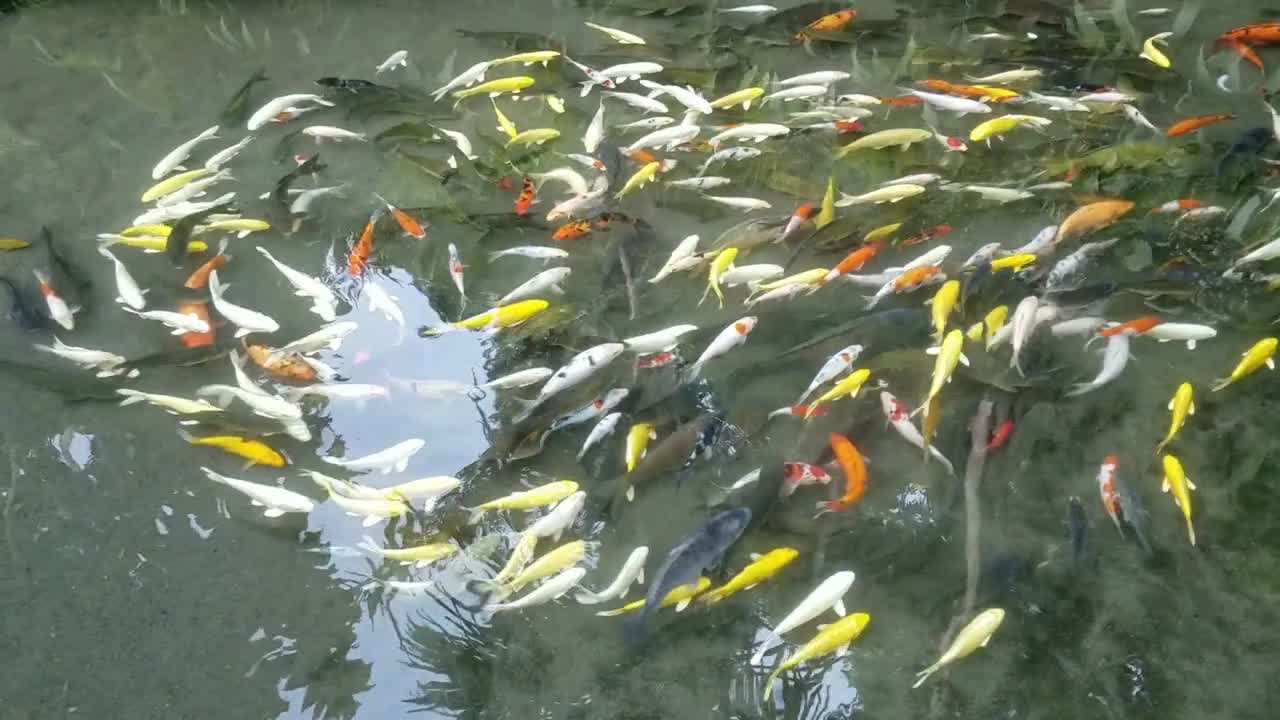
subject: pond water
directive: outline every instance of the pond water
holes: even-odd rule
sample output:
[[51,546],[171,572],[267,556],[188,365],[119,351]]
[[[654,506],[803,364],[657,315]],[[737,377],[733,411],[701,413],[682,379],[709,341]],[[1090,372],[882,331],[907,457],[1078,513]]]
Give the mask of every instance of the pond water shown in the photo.
[[[1280,585],[1275,376],[1266,369],[1211,394],[1280,310],[1264,278],[1222,279],[1231,260],[1274,236],[1280,214],[1266,204],[1275,148],[1229,150],[1248,128],[1272,128],[1259,92],[1280,90],[1275,54],[1258,44],[1266,75],[1231,53],[1210,54],[1219,32],[1272,17],[1265,2],[1168,2],[1169,14],[1139,14],[1157,2],[857,2],[854,23],[802,45],[792,35],[841,4],[779,2],[776,15],[724,14],[725,3],[679,0],[479,2],[163,2],[20,2],[0,15],[0,236],[32,243],[0,255],[0,272],[42,309],[32,271],[51,264],[39,230],[46,226],[61,256],[90,280],[66,343],[139,358],[161,354],[134,379],[102,379],[33,348],[55,334],[0,323],[0,448],[0,717],[269,718],[806,718],[995,717],[1064,718],[1275,717]],[[242,459],[180,438],[234,430],[188,425],[150,405],[119,406],[116,386],[185,397],[234,377],[225,353],[192,365],[169,330],[121,311],[113,270],[94,238],[132,225],[157,160],[229,113],[231,118],[195,160],[246,136],[244,115],[227,104],[260,67],[268,78],[249,87],[248,111],[281,94],[321,92],[337,105],[264,129],[228,166],[240,211],[273,227],[230,242],[227,299],[273,316],[281,329],[252,339],[278,346],[322,324],[254,245],[335,288],[340,319],[359,323],[338,349],[318,354],[348,382],[386,386],[389,397],[303,401],[311,441],[269,435],[290,466],[243,468]],[[612,197],[642,165],[615,154],[605,210],[623,214],[582,238],[555,244],[546,213],[566,196],[549,180],[527,217],[512,213],[523,174],[574,165],[600,93],[578,96],[582,74],[567,62],[491,69],[488,78],[527,74],[537,81],[525,100],[496,99],[518,129],[558,128],[548,145],[509,148],[486,98],[433,102],[427,93],[481,60],[549,48],[596,69],[627,62],[660,63],[659,82],[692,86],[708,98],[818,69],[850,73],[831,92],[890,97],[916,81],[1040,68],[1037,91],[1066,96],[1115,85],[1160,129],[1186,117],[1229,112],[1236,117],[1172,139],[1134,125],[1115,105],[1071,114],[1028,104],[1013,110],[1054,120],[956,153],[933,141],[835,158],[838,147],[872,131],[910,126],[964,137],[983,119],[917,106],[871,108],[861,132],[837,137],[828,120],[788,117],[813,99],[717,112],[702,130],[741,121],[787,123],[792,133],[757,144],[762,156],[709,169],[733,181],[708,193],[762,199],[773,207],[746,215],[665,182],[694,176],[711,150],[703,145],[658,154],[679,162],[649,186]],[[1094,392],[1068,398],[1064,391],[1097,375],[1103,355],[1042,330],[1022,353],[1025,377],[1009,368],[1009,349],[973,344],[945,390],[934,445],[956,465],[954,478],[886,426],[878,382],[913,408],[930,388],[928,288],[866,307],[874,288],[836,283],[810,295],[743,308],[743,286],[702,304],[706,267],[647,284],[683,237],[699,234],[699,250],[742,247],[737,263],[831,268],[872,229],[899,222],[898,240],[944,224],[951,230],[915,246],[889,245],[862,272],[879,273],[946,242],[949,275],[981,244],[1021,245],[1083,204],[1106,197],[1134,201],[1134,211],[1082,241],[1119,240],[1088,264],[1077,296],[1058,298],[1064,317],[1089,314],[1120,322],[1149,314],[1217,329],[1194,349],[1136,336],[1123,375]],[[648,545],[647,582],[669,550],[724,507],[750,506],[754,520],[710,575],[721,582],[773,547],[800,551],[779,574],[720,603],[658,613],[642,642],[627,642],[622,621],[572,599],[495,615],[476,585],[499,570],[535,514],[494,512],[469,525],[466,507],[553,480],[575,480],[588,494],[587,507],[561,541],[588,539],[586,586],[603,588],[636,546]],[[749,314],[759,318],[746,343],[709,362],[696,380],[676,365],[637,369],[631,354],[517,422],[534,389],[476,392],[456,388],[536,366],[558,367],[584,348],[684,323],[697,326],[676,351],[691,363],[724,327]],[[782,653],[749,663],[770,629],[823,579],[841,570],[857,574],[844,605],[873,619],[847,655],[786,672],[767,703],[760,696]],[[417,477],[455,475],[463,485],[430,510],[365,527],[298,471],[349,476],[321,458],[364,456],[413,437],[426,441],[402,473],[358,476],[378,488]],[[851,196],[918,172],[1007,189],[1068,179],[1072,183],[1005,204],[934,183],[921,198],[844,207],[817,236],[810,222],[784,244],[769,243],[798,204],[821,201],[829,180]],[[482,311],[545,266],[539,260],[488,254],[523,245],[563,247],[572,273],[548,310],[516,329],[420,334]],[[821,418],[779,417],[833,352],[857,342],[872,378],[855,399],[835,399]],[[1170,446],[1194,482],[1194,548],[1153,451],[1169,428],[1168,401],[1182,381],[1194,385],[1197,411]],[[114,246],[155,310],[206,293],[181,286],[200,263]],[[294,186],[345,185],[342,195],[320,198],[299,225],[268,196],[299,155],[320,152],[328,169]],[[426,240],[409,239],[384,217],[361,282],[346,277],[346,250],[380,204],[374,192],[429,223]],[[988,645],[912,690],[915,677],[978,610],[996,607],[1007,617]],[[205,479],[201,466],[244,480],[285,486],[317,501],[313,512],[266,519],[238,493]],[[591,424],[540,432],[612,386],[632,389],[617,430],[577,461]],[[1144,507],[1148,551],[1106,515],[1095,478],[1106,455]],[[965,498],[970,420],[985,397],[1013,427]],[[815,503],[840,496],[845,476],[827,446],[830,432],[847,436],[867,459],[867,492],[851,509],[814,518]],[[951,327],[966,328],[1002,302],[1011,309],[1040,285],[1005,273],[973,284]],[[462,551],[425,570],[383,561],[358,548],[364,536],[388,548],[448,540]],[[619,497],[628,428],[643,421],[657,429],[633,503]],[[778,498],[782,461],[824,464],[834,480]],[[647,133],[616,127],[647,116],[620,101],[607,103],[607,149]],[[1182,197],[1226,209],[1205,219],[1147,212]],[[297,130],[310,124],[342,126],[371,140],[317,144]],[[398,299],[406,328],[367,307],[371,283]],[[1166,30],[1169,70],[1139,58],[1142,40]],[[352,93],[315,86],[322,76],[375,80],[386,88]],[[786,635],[791,652],[837,616],[830,613]],[[448,272],[451,243],[465,266],[465,305]],[[647,45],[621,45],[583,21],[639,34]],[[477,157],[469,159],[434,127],[465,133]],[[401,48],[409,66],[374,76],[374,67]],[[427,592],[394,592],[386,581],[435,581]],[[726,489],[753,468],[764,468],[756,485]],[[236,348],[231,324],[217,328],[220,348]],[[1083,505],[1083,527],[1068,520],[1071,497]]]

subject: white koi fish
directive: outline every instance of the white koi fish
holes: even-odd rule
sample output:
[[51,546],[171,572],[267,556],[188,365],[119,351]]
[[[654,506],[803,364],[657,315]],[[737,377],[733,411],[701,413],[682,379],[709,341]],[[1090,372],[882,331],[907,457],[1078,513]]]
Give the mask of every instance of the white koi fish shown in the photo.
[[847,372],[863,351],[863,345],[854,344],[846,347],[831,356],[821,367],[807,388],[797,400],[796,405],[803,404],[806,398],[810,396],[820,386]]
[[632,582],[643,585],[644,581],[644,568],[649,550],[647,546],[639,546],[631,552],[614,580],[604,589],[598,592],[592,592],[584,589],[575,594],[575,599],[581,604],[598,604],[614,599],[620,599],[625,598]]
[[357,472],[374,471],[384,474],[405,471],[412,456],[425,446],[425,440],[415,438],[404,441],[380,451],[354,459],[346,459],[331,457],[321,458],[326,462]]
[[288,266],[278,260],[265,248],[259,245],[256,249],[269,260],[294,288],[296,296],[311,298],[313,303],[310,309],[326,322],[333,322],[336,317],[336,299],[334,295],[324,283],[317,279]]
[[209,274],[208,283],[214,308],[227,320],[238,327],[234,337],[243,337],[255,332],[271,333],[279,329],[278,323],[269,316],[226,301],[223,296],[228,286],[221,285],[218,275],[218,271],[214,270]]
[[192,150],[199,144],[208,140],[218,138],[219,125],[214,125],[193,138],[180,144],[161,159],[153,169],[151,175],[154,180],[159,180],[172,171],[179,168],[184,161],[188,158]]
[[288,513],[308,513],[315,509],[315,502],[305,495],[279,487],[256,483],[224,476],[206,467],[200,468],[211,481],[227,486],[247,496],[253,505],[264,508],[263,515],[268,518],[276,518]]
[[291,94],[278,97],[267,102],[251,115],[247,122],[247,129],[251,131],[257,130],[281,113],[301,103],[311,103],[322,106],[331,107],[335,104],[318,95],[305,93],[303,94]]
[[757,318],[753,316],[746,316],[731,324],[721,331],[690,368],[690,377],[694,378],[698,377],[706,363],[726,353],[745,342],[748,336],[757,324]]
[[784,634],[818,617],[829,610],[833,611],[838,617],[844,617],[847,613],[843,599],[855,580],[855,573],[851,571],[841,571],[830,576],[820,584],[770,631],[764,642],[750,660],[750,665],[759,665],[770,646]]

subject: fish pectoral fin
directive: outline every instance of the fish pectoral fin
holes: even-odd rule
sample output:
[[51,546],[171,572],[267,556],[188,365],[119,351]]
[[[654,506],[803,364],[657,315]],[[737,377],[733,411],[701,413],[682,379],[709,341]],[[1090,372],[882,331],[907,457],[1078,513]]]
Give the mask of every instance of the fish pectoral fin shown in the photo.
[[759,553],[750,553],[749,558],[754,562],[758,561],[763,558],[763,555]]
[[250,500],[250,504],[253,506],[262,507],[265,505],[263,503],[257,500]]
[[841,645],[836,648],[835,653],[837,657],[843,657],[848,654],[850,644],[846,643]]
[[[644,571],[642,567],[637,574],[636,581],[637,584],[644,584]],[[624,594],[626,592],[624,589]]]
[[1172,398],[1168,403],[1167,405],[1167,409],[1171,411],[1173,410],[1174,406],[1174,401]]
[[691,602],[691,598],[687,598],[682,600],[677,603],[674,609],[677,614],[681,612],[688,607]]
[[970,361],[964,353],[960,353],[959,358],[960,362],[967,367],[971,366],[970,365]]
[[1194,415],[1195,413],[1195,406],[1194,402],[1189,405],[1188,412],[1189,415]]
[[264,517],[270,518],[274,518],[279,517],[285,514],[284,511],[277,508],[267,508],[263,513]]
[[842,598],[836,600],[833,606],[834,610],[838,616],[842,617],[846,616],[847,612]]
[[1186,478],[1186,483],[1189,489],[1192,490],[1197,490],[1197,486],[1192,482],[1190,478]]
[[362,527],[370,527],[380,522],[381,518],[374,516],[366,516],[362,522]]
[[1269,369],[1274,370],[1276,366],[1273,358],[1269,358],[1264,362]]
[[1161,486],[1161,493],[1165,493],[1169,492],[1171,486],[1168,480],[1164,479]]
[[635,490],[633,485],[629,485],[625,493],[625,497],[628,502],[634,501],[635,495]]

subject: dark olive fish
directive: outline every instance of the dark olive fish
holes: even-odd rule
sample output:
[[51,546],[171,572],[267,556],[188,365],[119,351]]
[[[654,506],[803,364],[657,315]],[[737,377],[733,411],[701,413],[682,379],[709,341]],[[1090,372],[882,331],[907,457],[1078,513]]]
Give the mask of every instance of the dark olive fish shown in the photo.
[[248,113],[250,93],[253,86],[260,82],[264,82],[268,79],[264,68],[259,67],[232,96],[225,106],[220,118],[220,125],[229,126],[237,125],[245,121]]
[[1224,154],[1219,160],[1215,168],[1215,176],[1222,177],[1230,165],[1235,161],[1242,160],[1248,156],[1258,154],[1267,148],[1276,138],[1272,129],[1268,127],[1255,127],[1244,131],[1235,139]]
[[668,593],[676,588],[697,582],[704,572],[718,565],[728,550],[738,539],[751,521],[752,512],[745,508],[736,508],[718,514],[672,549],[655,575],[646,593],[644,606],[638,617],[624,626],[628,641],[634,642],[644,637],[652,615],[661,601]]
[[21,330],[28,331],[40,329],[46,325],[46,318],[36,311],[35,307],[16,284],[8,277],[0,276],[0,284],[6,288],[9,305],[8,316]]
[[63,278],[70,283],[70,287],[65,283],[59,283],[63,290],[64,297],[71,306],[83,305],[82,295],[94,285],[87,275],[71,263],[58,251],[53,239],[52,233],[47,226],[42,226],[40,234],[47,250],[50,265],[54,272],[55,281]]
[[1069,499],[1068,508],[1068,534],[1072,555],[1072,563],[1078,565],[1085,557],[1086,549],[1088,524],[1082,502],[1079,498],[1074,496]]
[[321,78],[315,81],[316,84],[327,88],[349,92],[355,94],[370,91],[395,91],[393,88],[362,79],[354,78],[342,78],[329,76]]
[[174,267],[181,267],[186,257],[194,228],[210,215],[227,212],[234,207],[234,202],[228,202],[202,211],[185,216],[174,224],[165,244],[165,252],[166,256]]
[[18,379],[28,386],[33,386],[59,395],[68,402],[74,402],[91,400],[108,401],[120,400],[120,396],[114,391],[123,385],[121,380],[100,379],[82,372],[61,370],[47,366],[38,366],[4,360],[0,360],[0,375],[7,375]]
[[652,478],[676,471],[690,456],[698,441],[708,426],[716,422],[716,418],[709,414],[700,416],[680,426],[649,449],[646,455],[632,471],[598,486],[606,503],[616,505],[624,502],[627,495],[634,495],[634,487]]
[[1151,554],[1153,551],[1145,533],[1146,519],[1148,514],[1139,497],[1134,491],[1132,486],[1124,481],[1117,475],[1113,481],[1122,521],[1132,529],[1139,543],[1147,554]]
[[280,178],[277,182],[275,188],[272,192],[272,200],[286,209],[292,204],[288,192],[293,182],[303,175],[313,175],[326,169],[327,165],[321,162],[319,153],[315,153],[290,172]]

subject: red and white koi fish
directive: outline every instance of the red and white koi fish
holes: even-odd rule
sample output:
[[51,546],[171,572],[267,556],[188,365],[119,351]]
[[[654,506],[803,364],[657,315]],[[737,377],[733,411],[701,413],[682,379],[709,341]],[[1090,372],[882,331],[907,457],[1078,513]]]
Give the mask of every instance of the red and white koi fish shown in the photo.
[[785,497],[793,494],[798,487],[803,486],[821,484],[825,485],[831,482],[831,476],[820,467],[808,463],[798,462],[788,462],[783,464],[784,482],[781,488],[781,495]]
[[73,330],[75,325],[73,314],[75,312],[55,290],[52,286],[50,277],[44,270],[36,269],[33,272],[39,284],[41,292],[45,299],[51,318],[66,330]]
[[746,316],[726,327],[711,343],[691,367],[690,377],[697,378],[706,363],[726,353],[745,342],[748,336],[757,324],[757,318],[753,316]]
[[815,203],[809,202],[799,206],[789,220],[782,233],[776,242],[780,243],[785,241],[807,221],[814,215],[817,210]]
[[452,279],[460,294],[461,300],[461,307],[465,308],[467,300],[465,292],[464,275],[464,266],[460,260],[458,252],[455,244],[450,243],[448,247],[449,255],[449,272]]
[[1097,477],[1102,503],[1106,512],[1116,526],[1122,537],[1124,535],[1120,519],[1121,509],[1115,483],[1115,475],[1119,460],[1113,455],[1108,455],[1104,458]]
[[[923,436],[910,418],[910,412],[905,404],[887,391],[881,391],[880,396],[882,408],[888,422],[907,441],[918,448],[925,449],[925,442]],[[943,465],[949,474],[955,475],[954,465],[935,447],[930,445],[927,453]]]

